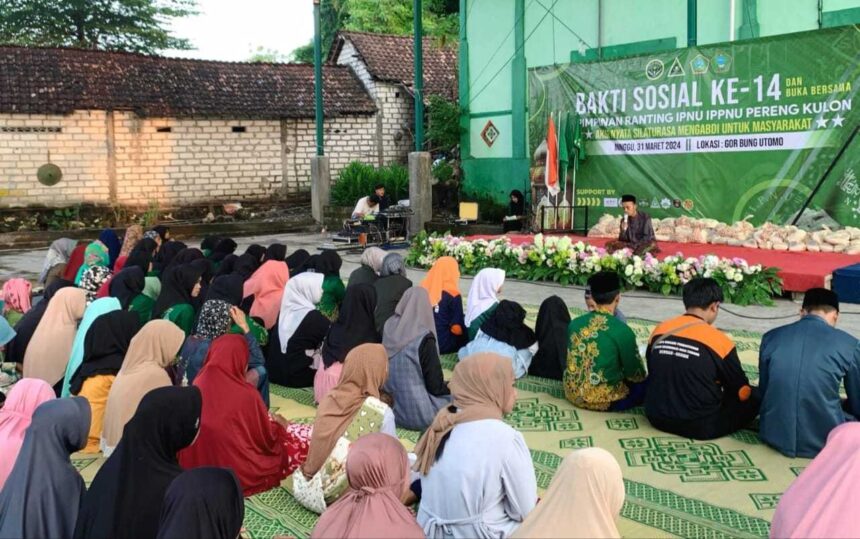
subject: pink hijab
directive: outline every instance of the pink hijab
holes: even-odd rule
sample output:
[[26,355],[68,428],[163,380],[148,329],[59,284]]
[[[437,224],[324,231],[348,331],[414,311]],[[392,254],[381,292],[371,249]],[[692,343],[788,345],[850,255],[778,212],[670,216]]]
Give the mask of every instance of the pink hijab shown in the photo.
[[285,287],[290,277],[288,267],[283,261],[269,260],[262,265],[244,284],[243,297],[256,296],[250,311],[251,317],[258,317],[262,319],[267,330],[271,330],[277,320],[280,310],[281,302]]
[[3,313],[13,310],[23,313],[27,313],[31,307],[31,293],[32,285],[28,280],[21,278],[13,278],[4,283],[2,290],[2,298],[5,302]]
[[825,537],[834,538],[860,537],[860,520],[855,516],[857,497],[860,492],[860,483],[856,482],[860,474],[860,423],[850,421],[830,431],[825,447],[811,463],[790,486],[781,498],[773,517],[770,535],[775,538]]
[[401,501],[401,497],[407,487],[409,478],[409,467],[406,453],[400,441],[384,433],[371,433],[363,436],[350,445],[346,463],[346,470],[350,489],[323,513],[311,534],[311,539],[336,537],[345,539],[372,538],[406,538],[424,539],[425,535],[414,517]]
[[4,405],[0,412],[0,467],[0,491],[13,467],[24,440],[24,435],[31,422],[32,415],[40,404],[55,398],[54,391],[48,383],[40,379],[30,378],[25,378],[18,381],[8,394]]

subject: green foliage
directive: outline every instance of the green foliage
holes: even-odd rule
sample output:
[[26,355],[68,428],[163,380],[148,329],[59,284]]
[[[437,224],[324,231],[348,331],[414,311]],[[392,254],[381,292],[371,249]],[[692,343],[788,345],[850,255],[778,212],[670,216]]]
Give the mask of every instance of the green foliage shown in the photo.
[[257,63],[284,63],[289,61],[289,56],[282,53],[274,49],[266,48],[262,46],[257,46],[256,48],[250,51],[250,55],[247,61]]
[[439,161],[433,166],[432,171],[432,175],[438,182],[442,183],[446,183],[450,181],[453,177],[454,171],[453,167],[446,161]]
[[168,27],[170,20],[195,14],[196,0],[122,0],[100,1],[40,0],[3,0],[0,7],[0,42],[32,46],[69,46],[91,49],[114,50],[154,54],[163,49],[192,49],[189,40],[174,37]]
[[429,97],[428,116],[428,127],[427,132],[431,147],[431,151],[440,151],[449,153],[459,145],[461,132],[460,123],[460,109],[458,105],[439,96],[433,96]]
[[408,197],[408,170],[403,165],[393,164],[377,169],[371,165],[354,160],[341,170],[336,183],[332,186],[331,195],[331,204],[338,206],[353,206],[360,198],[372,194],[375,184],[382,183],[386,188],[386,193],[392,201]]
[[48,219],[48,228],[52,230],[64,230],[69,228],[68,224],[72,221],[80,221],[80,206],[77,205],[72,207],[59,209],[54,210]]
[[143,215],[141,219],[141,224],[144,228],[148,228],[157,224],[159,218],[160,206],[158,201],[150,201],[147,210]]
[[[335,35],[339,30],[344,30],[401,35],[411,35],[413,30],[413,0],[322,0],[320,7],[322,50],[323,58],[327,56]],[[425,35],[434,36],[443,44],[451,40],[456,41],[459,31],[458,0],[424,0],[422,19]],[[294,62],[313,63],[313,41],[296,49],[290,55]]]

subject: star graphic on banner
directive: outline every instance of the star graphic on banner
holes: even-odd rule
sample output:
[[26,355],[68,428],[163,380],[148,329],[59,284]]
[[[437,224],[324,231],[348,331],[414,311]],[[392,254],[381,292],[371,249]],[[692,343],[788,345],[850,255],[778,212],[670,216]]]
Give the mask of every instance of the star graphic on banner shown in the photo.
[[840,116],[842,115],[837,114],[836,116],[831,119],[833,127],[839,126],[839,127],[843,126],[844,117]]
[[816,124],[816,128],[826,128],[827,126],[827,120],[824,118],[820,118],[816,120],[817,126]]
[[591,139],[593,136],[593,134],[591,130],[589,130],[585,132],[585,134],[586,138]]

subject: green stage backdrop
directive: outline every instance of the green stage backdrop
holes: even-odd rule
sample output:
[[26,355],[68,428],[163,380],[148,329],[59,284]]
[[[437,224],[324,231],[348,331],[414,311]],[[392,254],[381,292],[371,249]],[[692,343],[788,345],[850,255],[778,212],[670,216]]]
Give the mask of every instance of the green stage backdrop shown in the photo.
[[[853,103],[860,85],[860,28],[852,26],[612,60],[536,68],[529,71],[530,103],[529,134],[532,154],[545,137],[548,113],[566,112],[580,116],[587,157],[576,174],[576,203],[618,212],[618,197],[625,192],[635,193],[649,212],[658,217],[688,215],[732,222],[751,215],[753,222],[789,223],[812,195],[811,203],[803,218],[860,226],[860,134],[852,139],[860,115]],[[824,176],[822,186],[813,197],[812,193]]]

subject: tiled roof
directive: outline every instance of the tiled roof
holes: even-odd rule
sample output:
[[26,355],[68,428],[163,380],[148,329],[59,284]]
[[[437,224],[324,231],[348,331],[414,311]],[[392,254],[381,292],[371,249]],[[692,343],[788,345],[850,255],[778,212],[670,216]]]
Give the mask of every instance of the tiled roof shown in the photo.
[[[336,59],[345,38],[351,41],[357,50],[372,76],[377,80],[400,83],[411,91],[413,84],[413,37],[344,31],[339,33],[329,59]],[[458,66],[458,50],[456,44],[440,45],[435,38],[425,37],[423,41],[424,83],[426,96],[437,95],[456,102],[458,96],[457,76]]]
[[[208,117],[221,116],[264,119],[314,117],[314,78],[312,65],[302,64],[239,63],[166,58],[129,53],[97,51],[66,48],[34,48],[14,46],[0,46],[0,112],[62,114],[77,110],[131,110],[146,117]],[[376,108],[360,81],[347,67],[325,65],[323,69],[324,111],[327,116],[374,113]]]

